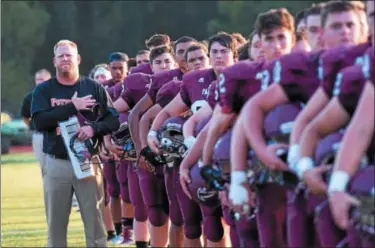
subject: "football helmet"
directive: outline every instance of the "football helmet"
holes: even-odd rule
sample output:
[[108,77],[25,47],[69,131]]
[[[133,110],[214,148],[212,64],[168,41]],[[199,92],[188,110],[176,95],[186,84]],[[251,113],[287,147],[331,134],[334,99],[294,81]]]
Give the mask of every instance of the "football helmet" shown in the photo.
[[297,103],[291,103],[289,104],[285,104],[279,105],[269,112],[266,116],[264,122],[264,126],[265,136],[269,139],[276,142],[281,143],[289,143],[289,137],[292,131],[295,119],[301,110],[302,108],[301,104]]
[[184,145],[183,126],[187,119],[181,116],[175,116],[166,120],[163,124],[159,131],[158,136],[160,143],[160,148],[162,155],[167,163],[171,163],[177,159],[182,160],[185,155],[187,151],[187,147]]
[[136,153],[135,146],[132,140],[129,127],[127,122],[123,122],[122,124],[121,122],[119,129],[111,134],[112,139],[116,145],[122,147],[124,152],[122,156],[121,160],[124,159],[130,161],[136,161],[137,157]]
[[201,175],[201,169],[197,163],[196,165],[194,165],[190,171],[190,177],[191,181],[188,185],[188,188],[194,200],[200,204],[209,207],[215,207],[220,205],[220,201],[218,196],[218,192],[216,189],[212,189],[209,187],[207,187],[207,184]]

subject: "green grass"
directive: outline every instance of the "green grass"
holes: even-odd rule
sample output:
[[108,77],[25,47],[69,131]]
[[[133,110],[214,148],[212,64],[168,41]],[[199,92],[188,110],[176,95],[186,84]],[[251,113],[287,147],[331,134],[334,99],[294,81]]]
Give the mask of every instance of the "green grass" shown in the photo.
[[[28,154],[12,154],[4,156],[4,160],[9,161],[3,164],[3,155],[1,159],[1,247],[46,247],[47,243],[47,228],[44,209],[42,183],[39,164],[35,163],[25,163],[19,162],[15,163],[9,162],[24,159],[31,159],[32,155]],[[85,247],[85,242],[84,231],[80,213],[72,209],[68,230],[68,246],[73,247]]]
[[11,154],[1,155],[1,163],[2,165],[7,164],[21,164],[28,163],[28,164],[32,163],[36,163],[37,161],[33,153],[31,152],[27,152],[29,153],[17,153]]

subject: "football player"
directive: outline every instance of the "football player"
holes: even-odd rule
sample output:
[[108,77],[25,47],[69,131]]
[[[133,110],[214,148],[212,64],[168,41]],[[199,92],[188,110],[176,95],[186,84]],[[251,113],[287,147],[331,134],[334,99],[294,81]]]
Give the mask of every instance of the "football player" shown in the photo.
[[[347,235],[351,237],[358,236],[357,242],[349,242],[349,247],[371,247],[372,243],[371,238],[359,236],[353,222],[350,226],[350,221],[349,211],[352,207],[356,207],[362,203],[347,193],[362,195],[372,195],[371,190],[374,190],[374,173],[373,166],[362,167],[362,165],[374,165],[375,146],[374,129],[374,62],[374,52],[372,48],[370,54],[366,54],[370,60],[370,71],[360,65],[347,68],[341,72],[343,76],[340,95],[338,95],[338,99],[346,113],[347,117],[353,117],[346,131],[336,158],[333,172],[328,187],[328,193],[331,210],[335,221],[338,226],[347,231]],[[352,113],[360,95],[362,95],[354,113]],[[363,164],[363,156],[367,157],[365,164]],[[347,118],[342,118],[342,123]]]
[[[167,118],[179,115],[190,109],[194,114],[200,108],[207,104],[206,99],[209,85],[215,80],[222,69],[229,65],[233,64],[237,56],[236,52],[235,43],[232,36],[223,32],[221,32],[209,39],[209,55],[212,68],[203,70],[190,72],[183,77],[183,81],[180,93],[158,114],[153,122],[147,141],[152,150],[158,153],[159,151],[158,147],[159,142],[156,136],[157,132]],[[206,207],[201,207],[203,215],[204,231],[208,240],[207,245],[211,247],[214,246],[222,246],[224,241],[223,236],[223,227],[219,226],[221,216],[217,216],[217,210]]]
[[[151,67],[150,63],[145,63],[145,61],[150,60],[149,55],[147,57],[147,53],[145,50],[141,50],[138,54],[138,56],[141,52],[143,55],[139,56],[138,57],[137,66],[130,71],[130,74],[139,73],[139,72],[150,75],[154,73]],[[145,40],[145,44],[148,50],[150,50],[154,48],[155,47],[164,45],[169,47],[170,43],[170,38],[168,35],[164,34],[154,34],[154,35],[150,37],[151,38]],[[143,62],[138,64],[138,62],[139,61],[143,61]]]
[[[259,15],[255,24],[256,29],[261,41],[261,48],[264,52],[265,60],[253,63],[245,62],[236,64],[223,70],[218,80],[219,102],[215,107],[207,135],[203,150],[202,162],[204,166],[212,164],[212,159],[213,149],[219,137],[232,126],[236,118],[245,102],[259,91],[268,87],[269,77],[263,73],[266,64],[279,57],[290,52],[293,46],[294,22],[293,16],[285,9],[274,9]],[[258,228],[260,235],[261,246],[273,246],[277,244],[281,245],[282,241],[279,236],[280,233],[274,236],[269,234],[264,234],[265,227],[266,223],[262,223]],[[232,156],[237,156],[234,150]],[[278,219],[279,222],[282,226],[282,220]]]
[[[140,187],[138,173],[134,170],[133,166],[128,166],[128,179],[130,198],[134,208],[134,233],[137,247],[144,247],[147,245],[148,237],[147,225],[148,213],[147,205],[145,204]],[[135,73],[126,77],[123,83],[124,85],[124,90],[118,100],[115,101],[114,105],[117,111],[120,113],[126,112],[132,109],[148,90],[150,86],[150,77],[152,76],[142,73]],[[160,46],[152,49],[150,53],[150,63],[154,74],[165,71],[168,71],[176,68],[176,63],[173,56],[173,51],[171,47],[165,46]],[[112,144],[108,135],[105,139],[106,146],[110,151],[119,156],[123,153],[122,147]]]
[[[279,73],[273,75],[273,81],[279,83],[272,86],[265,91],[259,94],[246,104],[238,128],[243,130],[250,141],[251,146],[257,155],[270,169],[287,169],[287,165],[278,158],[272,149],[267,149],[260,131],[263,126],[263,115],[278,105],[295,101],[304,102],[308,101],[311,96],[319,85],[319,80],[317,76],[318,62],[322,50],[308,55],[301,53],[296,53],[282,57],[279,62],[276,62],[273,69],[278,68]],[[349,3],[341,2],[331,2],[324,6],[322,13],[323,38],[326,48],[330,48],[355,41],[359,34],[358,16],[355,6]],[[301,242],[305,243],[307,235],[305,227],[296,228],[301,231],[297,236],[292,231],[288,231],[288,244],[292,246],[303,246]],[[335,23],[346,23],[350,28],[341,36],[337,35],[335,27]],[[294,220],[292,218],[288,220],[288,228],[292,229],[292,224]],[[292,204],[288,210],[296,213],[297,209]],[[245,125],[245,121],[251,119],[252,126]],[[299,218],[305,218],[302,214],[298,214]],[[299,61],[298,64],[292,65],[294,61]],[[290,213],[288,216],[297,216]],[[238,169],[242,168],[241,165]],[[270,100],[264,101],[266,99]]]
[[[164,247],[168,241],[168,229],[169,225],[168,218],[168,214],[158,202],[165,201],[164,204],[168,204],[168,199],[165,197],[160,199],[160,195],[166,196],[166,191],[164,183],[164,174],[163,167],[154,165],[156,172],[151,172],[144,167],[147,163],[141,155],[148,148],[145,146],[140,147],[140,139],[146,139],[148,130],[150,126],[150,119],[153,118],[159,109],[156,107],[151,109],[142,117],[142,121],[140,121],[141,115],[155,103],[158,90],[167,83],[173,80],[179,80],[187,69],[183,59],[183,55],[187,48],[196,41],[192,37],[183,36],[174,42],[174,47],[176,51],[175,57],[178,67],[171,70],[155,74],[151,78],[151,84],[149,89],[139,102],[137,103],[129,117],[130,128],[131,134],[137,150],[137,154],[140,159],[138,171],[142,193],[149,209],[149,219],[152,226],[151,235],[151,245],[159,247]],[[172,223],[171,230],[173,236],[176,237],[178,232],[182,233],[182,229]],[[146,129],[144,133],[140,133],[140,127]],[[161,185],[160,188],[152,187],[157,184]]]
[[[174,247],[177,246],[181,246],[183,241],[178,233],[181,231],[185,232],[185,237],[184,246],[189,247],[196,246],[194,241],[200,242],[199,235],[197,239],[196,235],[201,228],[199,218],[196,217],[200,215],[200,210],[197,204],[183,194],[180,186],[178,180],[175,179],[178,174],[178,164],[170,168],[167,166],[164,173],[166,188],[169,200],[169,206],[171,225],[169,236],[169,245]],[[161,110],[164,107],[179,93],[182,82],[178,80],[172,80],[161,87],[158,92],[155,99],[155,104],[143,115],[139,124],[140,132],[139,136],[142,149],[147,147],[147,134],[154,118]],[[202,44],[194,43],[188,47],[184,55],[184,61],[186,61],[188,71],[198,70],[202,70],[209,67],[209,60],[207,54],[207,48]],[[182,214],[180,209],[188,210]],[[185,227],[182,229],[182,225]]]

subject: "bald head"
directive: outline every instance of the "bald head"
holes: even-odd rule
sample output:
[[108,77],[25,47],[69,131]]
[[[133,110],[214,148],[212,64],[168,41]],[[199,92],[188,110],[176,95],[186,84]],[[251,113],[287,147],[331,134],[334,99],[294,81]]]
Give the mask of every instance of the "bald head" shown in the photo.
[[51,75],[49,71],[45,69],[40,69],[42,70],[38,70],[35,74],[35,78],[34,78],[36,86],[37,85],[41,83],[50,79],[51,77]]

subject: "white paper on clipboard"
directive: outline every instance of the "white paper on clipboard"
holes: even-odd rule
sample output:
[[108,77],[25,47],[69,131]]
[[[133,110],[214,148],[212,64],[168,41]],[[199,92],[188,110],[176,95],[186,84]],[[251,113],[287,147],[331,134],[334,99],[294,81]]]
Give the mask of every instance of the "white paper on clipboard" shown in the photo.
[[[62,137],[72,164],[75,174],[78,179],[82,179],[88,177],[94,176],[95,175],[93,167],[91,162],[87,159],[85,162],[81,163],[73,153],[70,148],[70,139],[76,132],[80,127],[77,117],[73,116],[68,120],[63,122],[59,122],[59,125]],[[83,150],[87,150],[87,149],[83,142],[76,141],[74,145],[75,151],[79,152]]]

